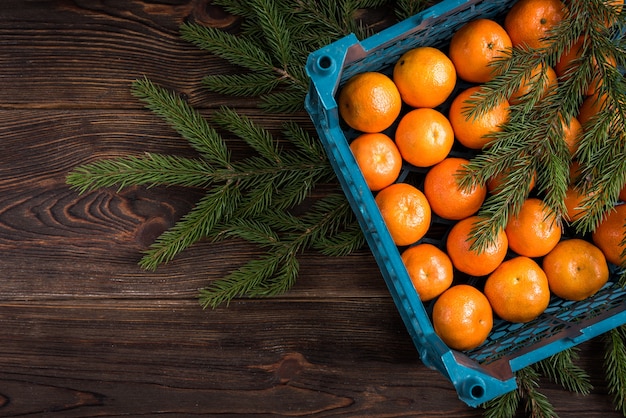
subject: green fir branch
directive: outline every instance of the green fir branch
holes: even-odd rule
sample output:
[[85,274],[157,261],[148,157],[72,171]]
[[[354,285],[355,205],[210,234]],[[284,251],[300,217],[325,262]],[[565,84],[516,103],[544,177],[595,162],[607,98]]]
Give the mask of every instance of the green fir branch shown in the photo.
[[614,404],[617,410],[626,416],[626,326],[620,326],[607,332],[603,337],[605,344],[604,369],[610,395],[612,395]]
[[363,248],[366,242],[360,226],[356,220],[353,220],[353,222],[344,226],[343,230],[322,237],[312,246],[322,254],[331,257],[337,257],[346,256],[355,252]]
[[539,381],[541,374],[561,385],[568,391],[585,395],[589,394],[593,388],[590,382],[588,374],[574,362],[578,359],[578,349],[572,348],[562,351],[544,360],[516,372],[516,378],[519,389],[507,393],[485,403],[483,417],[488,418],[509,418],[517,415],[522,406],[527,416],[541,418],[558,417],[546,396],[539,391]]
[[544,360],[537,363],[537,368],[541,373],[562,386],[568,391],[584,395],[588,395],[593,388],[588,375],[585,371],[575,363],[579,357],[577,348],[571,348],[562,351]]
[[524,408],[525,416],[533,418],[556,418],[557,415],[547,397],[538,390],[539,386],[539,372],[532,366],[528,366],[515,373],[518,389],[497,397],[483,405],[485,409],[482,415],[486,418],[509,418],[515,416],[522,406]]
[[217,75],[208,75],[203,78],[203,82],[206,88],[212,91],[222,94],[236,96],[259,96],[268,93],[278,86],[280,82],[272,72],[258,72],[256,73]]
[[[215,308],[224,304],[228,305],[234,298],[248,297],[252,298],[277,296],[289,290],[296,280],[299,272],[299,264],[297,260],[297,245],[290,243],[282,245],[278,241],[272,250],[268,250],[258,258],[250,260],[243,265],[226,276],[211,283],[208,287],[199,290],[199,302],[203,308]],[[231,235],[238,235],[241,231],[233,230]],[[244,236],[250,233],[246,232]]]
[[297,256],[303,251],[326,237],[343,229],[346,221],[352,214],[342,194],[330,194],[314,203],[311,209],[301,216],[296,217],[280,211],[268,211],[256,222],[243,222],[239,220],[231,223],[219,238],[234,237],[250,240],[264,247],[266,251],[264,255],[248,262],[225,277],[215,281],[209,286],[200,290],[200,303],[205,308],[210,307],[214,308],[222,304],[228,304],[232,299],[240,297],[269,297],[282,294],[292,287],[298,275],[299,267]]
[[250,191],[261,188],[265,188],[264,184],[269,183],[268,191],[272,193],[268,198],[268,202],[280,209],[287,209],[285,203],[279,204],[285,202],[298,205],[308,195],[319,180],[326,178],[330,175],[330,167],[321,165],[311,162],[288,158],[286,153],[280,156],[284,161],[279,164],[274,161],[256,157],[249,157],[241,161],[234,162],[235,172],[240,174],[237,181],[240,188]]
[[306,156],[312,161],[318,161],[320,164],[325,165],[329,164],[327,158],[326,153],[321,141],[317,137],[313,137],[310,132],[306,130],[299,124],[293,121],[286,121],[283,125],[283,135],[299,152],[302,156]]
[[[253,21],[256,17],[256,13],[251,6],[251,3],[247,0],[213,0],[212,3],[213,5],[221,7],[224,11],[232,15],[237,16],[247,21]],[[250,26],[256,26],[251,24]]]
[[300,10],[299,16],[302,16],[302,24],[308,27],[312,39],[316,34],[325,34],[328,39],[337,39],[350,33],[354,33],[359,39],[363,39],[372,33],[369,30],[361,25],[356,18],[357,13],[359,9],[375,7],[385,3],[380,1],[338,0],[335,2],[321,2],[313,0],[298,0],[297,4]]
[[[256,75],[224,76],[217,75],[205,78],[205,84],[211,91],[239,95],[260,96],[259,108],[268,113],[291,113],[303,110],[304,98],[308,90],[309,81],[305,71],[305,62],[310,52],[350,33],[354,33],[361,39],[371,34],[371,30],[363,26],[357,18],[359,10],[385,5],[387,0],[343,0],[336,2],[321,2],[309,0],[299,0],[295,2],[270,2],[257,0],[248,1],[214,1],[228,12],[243,17],[240,34],[236,35],[224,34],[217,30],[210,30],[188,23],[181,28],[183,38],[207,50],[249,70],[260,73]],[[236,52],[251,55],[244,59],[232,52],[234,42],[241,42],[246,44]],[[272,74],[274,78],[273,83],[265,82]],[[261,57],[259,51],[266,51],[268,55]]]
[[181,38],[195,45],[199,48],[205,50],[230,62],[254,72],[258,71],[265,72],[273,68],[273,64],[271,56],[254,42],[242,37],[227,33],[219,29],[205,26],[199,24],[187,22],[181,25],[180,30]]
[[519,388],[522,394],[522,398],[525,404],[525,410],[528,417],[537,418],[551,418],[558,417],[547,397],[538,390],[539,386],[539,373],[532,367],[526,367],[516,373],[517,380]]
[[265,112],[270,113],[294,113],[303,109],[303,102],[305,93],[300,88],[295,88],[282,91],[276,91],[261,96],[261,101],[259,108]]
[[513,390],[497,397],[489,401],[482,405],[484,409],[483,414],[483,418],[510,418],[516,416],[518,410],[521,402],[521,394],[520,390]]
[[[544,202],[559,216],[565,211],[564,199],[569,181],[569,168],[571,157],[562,136],[562,124],[550,124],[546,127],[548,116],[537,110],[526,118],[513,116],[500,132],[495,133],[492,145],[475,157],[465,166],[467,171],[459,180],[462,187],[471,187],[476,184],[484,184],[492,177],[502,174],[502,181],[499,190],[488,197],[479,211],[480,220],[473,228],[474,241],[471,248],[481,252],[490,245],[498,232],[504,230],[511,216],[516,215],[529,194],[531,182],[536,179],[537,188],[543,194]],[[512,115],[518,114],[513,110]]]
[[279,145],[270,132],[256,124],[249,118],[227,107],[222,107],[219,111],[214,114],[211,119],[213,122],[241,138],[263,158],[275,163],[280,164],[280,154]]
[[265,285],[266,281],[277,274],[281,265],[293,265],[290,263],[285,263],[285,254],[274,252],[267,252],[262,257],[250,260],[244,265],[232,272],[226,276],[215,281],[207,288],[200,289],[199,296],[200,305],[204,308],[216,308],[223,304],[229,305],[232,300],[239,297],[248,296],[252,297],[271,296],[264,294]]
[[239,218],[253,218],[267,210],[273,206],[276,195],[277,188],[275,182],[276,174],[273,173],[260,176],[255,179],[254,183],[258,183],[258,186],[247,185],[241,183],[237,185],[246,193],[237,209],[236,216]]
[[397,0],[395,7],[395,14],[399,20],[403,20],[408,18],[420,12],[428,6],[429,0]]
[[285,70],[288,64],[292,62],[294,57],[293,52],[294,47],[290,30],[290,26],[287,21],[289,15],[280,11],[279,2],[274,1],[270,2],[263,0],[249,0],[250,7],[255,11],[256,17],[256,22],[263,34],[263,38],[270,50],[270,54],[277,60],[280,67]]
[[141,156],[127,156],[114,159],[103,159],[74,168],[67,176],[66,182],[81,193],[109,187],[116,187],[120,190],[132,186],[143,186],[152,187],[158,185],[193,187],[202,188],[210,186],[216,180],[213,168],[204,161],[199,159],[193,159],[169,155],[146,153]]
[[239,191],[235,185],[231,183],[213,189],[198,202],[195,207],[173,226],[160,235],[145,253],[139,263],[142,268],[149,270],[155,270],[158,266],[171,260],[177,255],[195,243],[211,234],[216,226],[229,220],[241,198]]
[[230,156],[226,145],[221,137],[208,123],[201,114],[176,94],[156,85],[145,77],[134,82],[132,88],[133,95],[145,103],[147,107],[163,119],[177,132],[190,143],[193,148],[200,153],[209,163],[228,166]]
[[[493,65],[495,73],[499,74],[487,83],[481,84],[481,88],[468,101],[469,105],[464,113],[467,118],[476,119],[486,112],[505,101],[515,93],[526,80],[531,80],[537,87],[530,89],[529,93],[521,97],[519,104],[510,109],[516,113],[525,114],[531,112],[533,108],[542,98],[543,88],[548,83],[547,72],[548,64],[546,56],[547,52],[530,49],[522,45],[503,52],[502,56],[496,59]],[[531,76],[536,67],[542,68],[536,79]]]
[[581,163],[580,180],[575,186],[585,195],[580,205],[585,214],[572,223],[579,233],[586,233],[594,230],[609,212],[613,210],[618,195],[621,189],[626,182],[626,138],[622,132],[619,141],[608,141],[605,147],[594,154],[593,159],[585,163]]
[[249,218],[238,218],[233,219],[229,224],[229,226],[221,230],[218,236],[212,238],[216,241],[231,238],[239,238],[258,245],[263,248],[269,248],[280,243],[280,235],[267,223],[260,220]]

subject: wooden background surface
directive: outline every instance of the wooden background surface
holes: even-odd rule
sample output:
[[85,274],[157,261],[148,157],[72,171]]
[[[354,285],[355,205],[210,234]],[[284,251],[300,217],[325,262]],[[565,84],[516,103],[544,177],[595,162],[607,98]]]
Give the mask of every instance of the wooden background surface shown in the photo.
[[[130,82],[144,76],[189,98],[190,103],[208,114],[221,105],[232,105],[274,127],[282,118],[262,115],[243,101],[206,93],[199,82],[205,74],[233,71],[226,63],[180,40],[176,29],[186,18],[221,26],[230,20],[205,1],[73,0],[44,1],[2,0],[0,7],[0,317],[0,416],[47,416],[70,417],[103,416],[275,416],[480,417],[483,411],[465,406],[444,377],[421,364],[369,251],[331,260],[312,252],[302,256],[302,274],[294,289],[283,297],[266,300],[236,300],[227,307],[203,311],[197,301],[197,291],[256,254],[256,249],[236,240],[216,245],[201,243],[153,273],[136,266],[142,250],[193,206],[201,192],[172,188],[102,190],[80,196],[65,185],[65,176],[74,166],[98,159],[151,151],[193,156],[188,145],[130,95]],[[615,417],[601,370],[601,342],[594,340],[583,345],[581,364],[590,372],[595,389],[588,397],[571,395],[548,381],[541,385],[561,417]],[[307,124],[307,114],[294,116]]]

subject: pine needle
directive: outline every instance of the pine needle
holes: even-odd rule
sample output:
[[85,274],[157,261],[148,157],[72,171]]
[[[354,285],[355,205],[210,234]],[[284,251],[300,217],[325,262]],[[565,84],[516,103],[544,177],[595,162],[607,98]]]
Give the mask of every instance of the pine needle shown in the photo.
[[252,295],[258,296],[263,288],[263,283],[271,277],[276,274],[283,260],[282,254],[268,252],[258,259],[253,259],[249,261],[243,266],[232,272],[225,277],[217,280],[208,287],[200,290],[199,297],[199,302],[203,308],[215,308],[223,304],[228,305],[234,298]]
[[265,129],[254,123],[247,117],[227,107],[222,107],[219,111],[214,114],[211,120],[215,123],[231,132],[237,136],[245,140],[247,144],[253,148],[262,157],[268,160],[280,164],[280,152],[277,141],[275,141],[271,133]]
[[149,270],[155,270],[160,264],[168,262],[181,252],[198,241],[212,234],[215,227],[220,224],[229,220],[241,197],[236,186],[227,183],[221,187],[215,188],[201,199],[192,210],[188,213],[172,227],[159,236],[146,252],[138,264],[143,268]]
[[605,348],[604,368],[608,386],[609,392],[612,396],[616,409],[626,416],[626,329],[623,325],[606,333],[603,337],[606,349]]
[[193,23],[183,23],[180,28],[181,38],[190,42],[200,48],[225,59],[234,64],[245,68],[252,71],[266,72],[273,68],[272,60],[269,54],[253,42],[245,38],[230,34],[215,28],[200,25]]
[[103,159],[74,168],[67,176],[66,182],[81,193],[98,189],[117,186],[118,191],[131,186],[143,186],[152,187],[158,185],[192,187],[204,188],[210,186],[214,182],[213,168],[204,161],[199,159],[193,159],[169,155],[146,153],[141,156],[128,156],[115,159]]
[[539,374],[534,367],[528,366],[516,372],[516,378],[518,389],[500,396],[484,404],[483,418],[508,418],[516,416],[522,406],[524,406],[525,416],[532,418],[556,418],[557,414],[545,395],[538,391],[539,385]]
[[521,395],[519,390],[514,390],[497,397],[482,405],[484,409],[483,418],[510,418],[515,416],[519,408],[521,400]]
[[355,252],[364,247],[365,243],[365,238],[358,223],[354,220],[351,224],[346,225],[342,231],[330,234],[322,237],[314,244],[314,248],[318,250],[322,254],[327,256],[336,257],[346,256]]
[[283,126],[283,134],[286,139],[297,148],[302,155],[309,156],[312,162],[316,160],[323,164],[328,164],[325,150],[320,140],[316,137],[314,137],[299,124],[293,121],[286,121]]
[[149,109],[162,118],[176,131],[192,145],[208,162],[228,167],[230,156],[226,145],[219,135],[196,110],[177,95],[158,86],[146,78],[133,82],[132,93],[146,104]]
[[538,370],[555,382],[563,386],[566,390],[580,394],[586,395],[590,393],[593,388],[590,382],[588,374],[581,368],[574,363],[578,358],[578,348],[571,348],[562,351],[544,360],[537,363]]
[[522,398],[525,404],[525,410],[528,417],[535,418],[555,418],[557,415],[552,406],[545,395],[538,391],[539,384],[538,380],[539,376],[536,370],[532,367],[526,367],[516,373],[517,380],[519,389],[522,394]]
[[[214,308],[222,304],[227,304],[235,297],[268,297],[282,294],[290,289],[297,279],[299,268],[297,257],[305,249],[314,247],[319,248],[326,242],[327,237],[338,236],[339,231],[345,231],[346,220],[352,219],[352,213],[342,194],[331,194],[316,202],[310,210],[299,218],[280,211],[269,211],[264,213],[258,221],[250,222],[235,220],[219,238],[237,237],[249,240],[258,244],[267,249],[266,254],[243,265],[225,277],[214,282],[200,291],[200,303],[205,308],[209,307]],[[345,248],[339,248],[330,251],[344,255]],[[355,243],[351,248],[356,248],[357,239],[353,238]]]
[[278,4],[279,2],[274,1],[256,0],[249,0],[250,7],[255,11],[257,24],[265,36],[263,38],[269,47],[272,55],[278,62],[282,69],[286,69],[287,65],[292,62],[294,58],[293,54],[294,46],[292,42],[292,38],[287,20],[289,15],[280,11]]
[[[238,75],[213,75],[204,77],[204,84],[210,90],[218,93],[260,98],[259,108],[268,113],[291,113],[303,110],[304,99],[308,90],[309,80],[305,71],[305,63],[310,52],[350,33],[354,33],[361,40],[373,33],[357,19],[359,10],[387,5],[388,0],[342,0],[335,2],[308,0],[270,2],[262,0],[245,1],[215,0],[214,4],[223,7],[227,12],[244,18],[237,36],[192,23],[185,23],[180,29],[182,38],[249,71]],[[399,7],[402,13],[417,12],[425,7],[424,1],[404,2]]]
[[268,93],[278,86],[280,82],[273,73],[269,72],[265,73],[261,72],[256,73],[242,74],[212,75],[208,75],[203,78],[204,85],[210,90],[222,94],[236,96],[259,96]]

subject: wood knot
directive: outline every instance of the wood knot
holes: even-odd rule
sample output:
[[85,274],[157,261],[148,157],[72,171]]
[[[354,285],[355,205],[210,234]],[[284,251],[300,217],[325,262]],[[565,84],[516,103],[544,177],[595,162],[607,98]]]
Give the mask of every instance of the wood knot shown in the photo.
[[143,248],[147,248],[155,242],[158,237],[170,227],[173,226],[162,218],[156,217],[148,220],[140,225],[135,234],[135,238],[139,245]]
[[273,364],[262,366],[260,368],[268,372],[272,372],[279,383],[286,384],[296,377],[304,370],[314,366],[308,362],[302,353],[287,353],[277,362]]
[[197,23],[202,25],[220,29],[229,29],[239,22],[240,18],[227,12],[222,6],[213,5],[211,0],[194,0],[191,13],[187,20],[191,22]]

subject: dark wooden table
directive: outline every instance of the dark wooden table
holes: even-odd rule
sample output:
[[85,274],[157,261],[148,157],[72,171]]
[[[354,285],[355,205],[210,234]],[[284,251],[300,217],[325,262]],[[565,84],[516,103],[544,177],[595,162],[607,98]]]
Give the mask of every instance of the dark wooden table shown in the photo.
[[[256,248],[236,240],[217,245],[201,242],[155,272],[146,272],[136,265],[141,253],[157,236],[191,208],[200,196],[199,191],[171,188],[105,190],[79,195],[65,184],[65,176],[73,167],[98,159],[151,151],[193,156],[188,145],[130,94],[130,82],[145,75],[156,83],[188,97],[190,103],[208,114],[220,105],[231,105],[276,127],[282,117],[268,117],[242,100],[207,93],[199,82],[205,74],[231,71],[231,66],[179,39],[178,26],[187,18],[218,26],[229,19],[203,1],[77,0],[40,1],[2,0],[0,7],[0,336],[0,416],[235,416],[425,416],[480,417],[483,411],[467,407],[458,398],[450,383],[420,362],[370,253],[365,250],[347,257],[329,259],[311,251],[301,258],[302,273],[294,289],[283,297],[261,300],[240,299],[212,311],[199,308],[197,290],[259,253]],[[581,363],[590,373],[596,389],[587,397],[571,395],[548,381],[541,384],[561,417],[615,417],[601,370],[601,342],[594,340],[583,345]],[[307,124],[307,114],[294,116]]]

